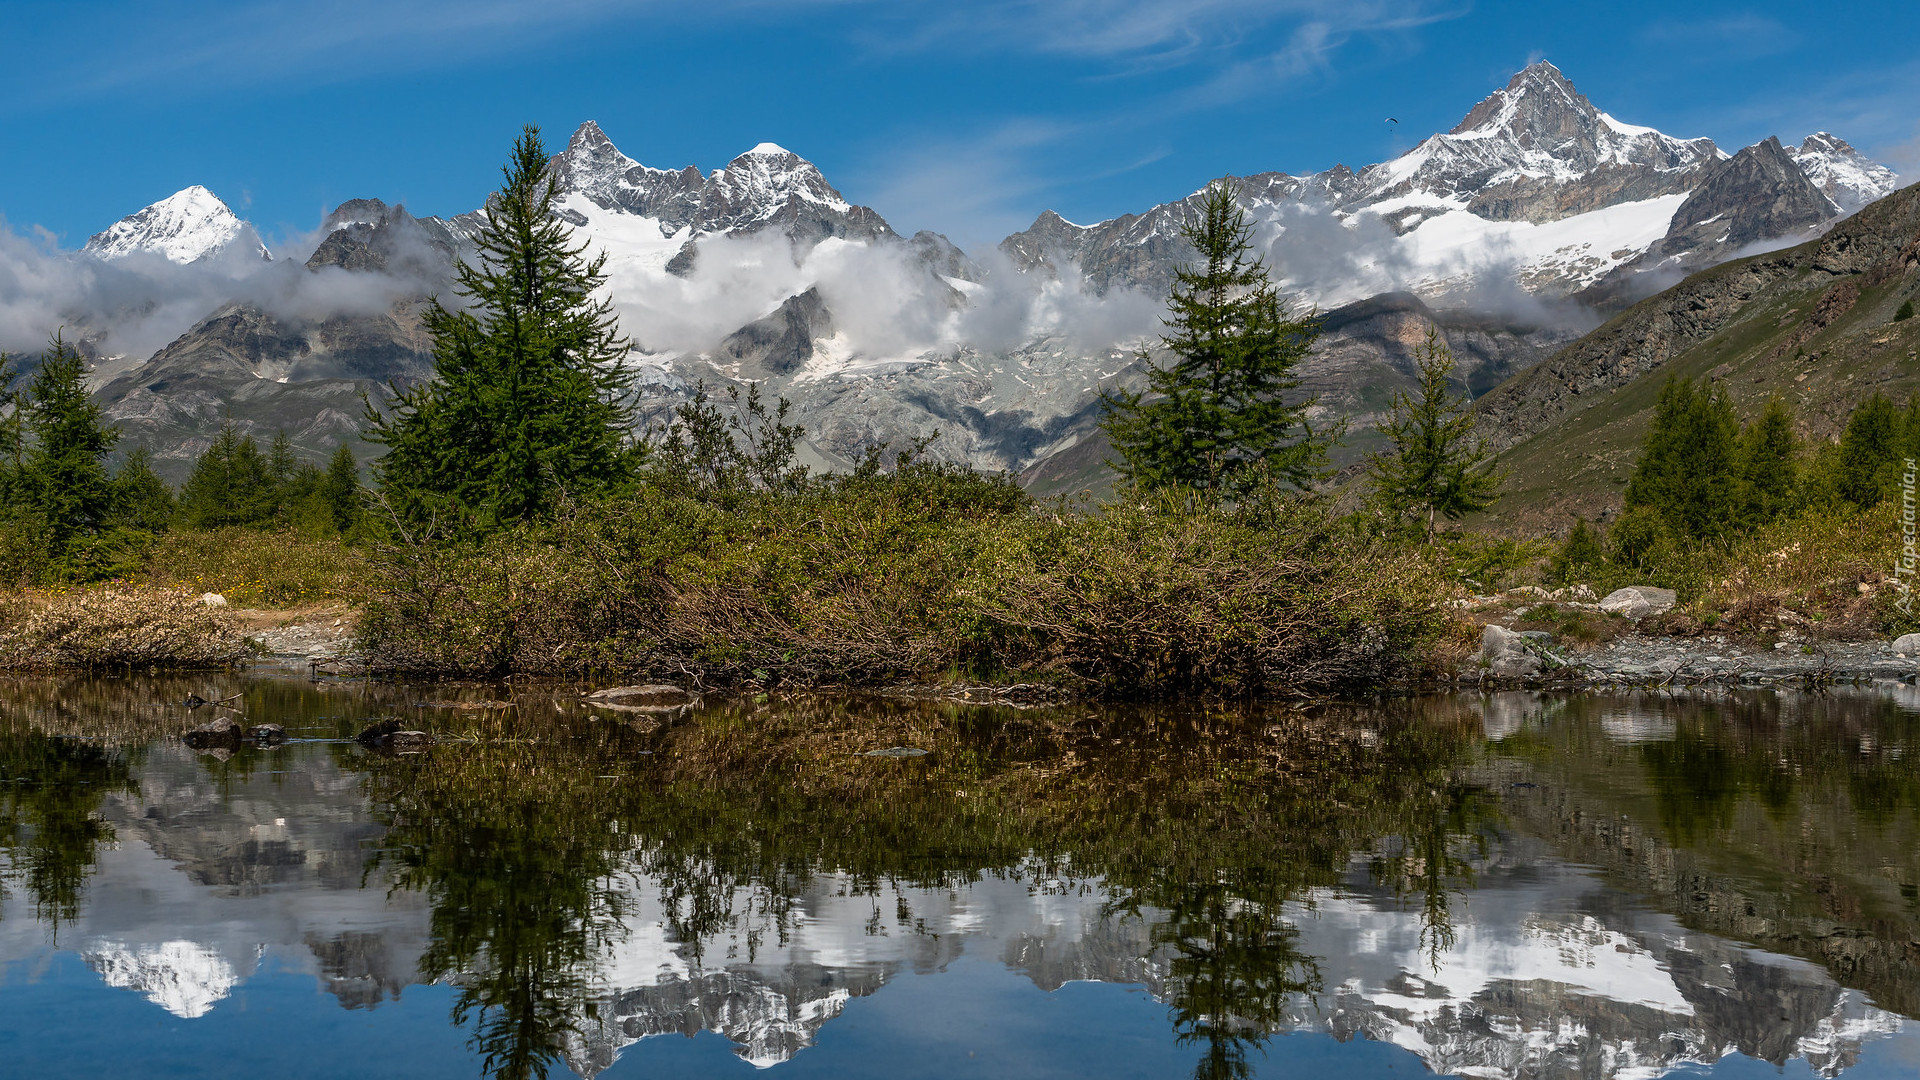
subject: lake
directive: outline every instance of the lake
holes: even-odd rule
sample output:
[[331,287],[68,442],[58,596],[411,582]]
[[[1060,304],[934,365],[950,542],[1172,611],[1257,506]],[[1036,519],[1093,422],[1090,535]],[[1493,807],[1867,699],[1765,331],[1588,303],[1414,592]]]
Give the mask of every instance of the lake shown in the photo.
[[[1490,694],[1302,705],[1011,708],[872,697],[717,698],[694,710],[612,710],[551,686],[411,685],[262,675],[37,679],[0,682],[0,1073],[28,1077],[748,1077],[1294,1077],[1915,1077],[1920,1071],[1920,696],[1909,686],[1799,693]],[[196,752],[178,734],[217,714],[285,725],[285,743]],[[438,734],[422,754],[370,751],[352,736],[386,717]],[[187,710],[188,694],[230,703]]]

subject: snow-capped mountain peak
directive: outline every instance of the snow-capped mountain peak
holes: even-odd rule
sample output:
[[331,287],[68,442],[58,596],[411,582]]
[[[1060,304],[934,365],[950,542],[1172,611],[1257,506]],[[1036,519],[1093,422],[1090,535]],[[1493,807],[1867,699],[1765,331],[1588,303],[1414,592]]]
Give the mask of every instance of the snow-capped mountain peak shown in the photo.
[[255,252],[264,260],[272,257],[251,225],[237,217],[224,202],[202,185],[193,185],[124,218],[89,239],[83,251],[101,259],[118,259],[141,252],[160,254],[176,264],[189,264],[233,248]]
[[1811,182],[1829,197],[1842,213],[1850,214],[1868,203],[1888,195],[1899,186],[1899,177],[1890,169],[1867,158],[1844,140],[1823,130],[1808,136],[1799,147],[1787,151]]
[[[1623,123],[1597,108],[1551,63],[1541,61],[1515,74],[1506,86],[1480,102],[1449,132],[1430,137],[1403,157],[1367,169],[1362,175],[1379,196],[1402,190],[1456,196],[1503,184],[1542,182],[1558,185],[1581,181],[1605,166],[1691,174],[1724,156],[1708,138],[1679,139],[1650,128]],[[1492,203],[1474,207],[1476,213],[1492,218],[1503,217]],[[1597,209],[1609,199],[1610,193],[1579,209]],[[1519,216],[1534,216],[1538,212],[1527,206]]]
[[770,217],[793,196],[844,213],[852,207],[826,180],[815,165],[800,156],[773,143],[763,142],[735,159],[711,177],[715,188],[731,203],[745,202],[755,207],[760,217]]

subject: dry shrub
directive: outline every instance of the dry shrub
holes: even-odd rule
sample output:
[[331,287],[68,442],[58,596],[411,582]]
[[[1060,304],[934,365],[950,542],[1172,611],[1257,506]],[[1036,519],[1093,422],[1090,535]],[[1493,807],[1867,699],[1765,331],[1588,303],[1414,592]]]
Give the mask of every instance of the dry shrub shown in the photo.
[[227,612],[203,605],[197,595],[178,589],[107,587],[14,597],[6,630],[0,632],[0,666],[19,668],[78,667],[204,668],[226,666],[248,655],[247,643]]
[[780,498],[725,510],[658,494],[596,507],[553,524],[499,533],[474,546],[420,544],[387,551],[363,631],[368,652],[382,668],[443,673],[548,674],[607,671],[792,685],[867,684],[906,678],[1039,679],[1126,695],[1312,690],[1390,679],[1420,666],[1448,620],[1438,601],[1448,592],[1425,550],[1346,527],[1321,508],[1284,502],[1234,511],[1159,506],[1111,507],[1097,517],[909,498],[879,488]]
[[1419,546],[1386,541],[1332,518],[1324,508],[1309,503],[1279,501],[1238,512],[1175,509],[1149,505],[1111,506],[1098,518],[1042,518],[1038,525],[995,545],[992,571],[981,584],[974,617],[1010,667],[1057,674],[1110,690],[1155,695],[1197,687],[1234,692],[1316,691],[1383,681],[1412,672],[1450,622],[1439,602],[1447,592],[1436,560]]
[[1740,539],[1714,566],[1703,565],[1697,592],[1687,612],[1716,627],[1747,633],[1768,633],[1786,629],[1825,637],[1860,640],[1897,632],[1914,624],[1893,605],[1898,593],[1887,579],[1899,554],[1901,534],[1894,504],[1888,503],[1864,512],[1813,510],[1760,529]]

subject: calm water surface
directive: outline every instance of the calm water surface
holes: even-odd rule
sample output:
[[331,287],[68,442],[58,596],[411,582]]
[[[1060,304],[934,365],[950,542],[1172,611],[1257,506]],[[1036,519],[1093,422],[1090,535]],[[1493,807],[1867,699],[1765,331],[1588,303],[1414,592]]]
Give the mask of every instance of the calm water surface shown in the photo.
[[[0,682],[0,1075],[28,1077],[459,1077],[824,1076],[1383,1077],[1920,1076],[1920,703],[1909,689],[1816,696],[1480,696],[1259,711],[986,708],[804,698],[730,701],[681,715],[596,710],[549,689],[391,686],[261,677]],[[175,736],[212,713],[174,705],[192,691],[289,729],[286,745],[197,754]],[[371,719],[399,716],[447,737],[428,754],[383,756],[349,741]],[[867,756],[904,745],[925,756]]]

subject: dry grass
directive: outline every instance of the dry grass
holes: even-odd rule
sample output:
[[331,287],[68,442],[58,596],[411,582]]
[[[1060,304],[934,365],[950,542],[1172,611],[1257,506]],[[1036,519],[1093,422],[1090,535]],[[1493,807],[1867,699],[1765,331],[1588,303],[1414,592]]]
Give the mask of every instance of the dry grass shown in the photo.
[[41,669],[60,667],[95,668],[209,668],[229,665],[247,656],[249,649],[233,618],[227,612],[203,605],[196,594],[181,589],[108,587],[14,594],[0,604],[0,668]]
[[290,532],[270,533],[240,527],[205,531],[184,531],[165,534],[157,542],[145,577],[152,585],[219,594],[238,607],[285,608],[357,602],[364,591],[365,557],[339,540],[311,540]]

